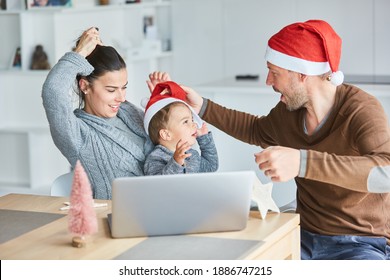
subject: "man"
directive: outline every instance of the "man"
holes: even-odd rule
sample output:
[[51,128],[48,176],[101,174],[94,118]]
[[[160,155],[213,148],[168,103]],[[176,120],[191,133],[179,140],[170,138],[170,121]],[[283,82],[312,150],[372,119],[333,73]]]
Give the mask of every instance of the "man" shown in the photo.
[[[343,83],[343,74],[338,70],[341,52],[341,40],[329,24],[320,20],[311,20],[306,22],[295,23],[285,27],[270,38],[265,56],[269,70],[266,83],[282,96],[280,101],[267,116],[259,117],[225,108],[207,99],[203,99],[191,89],[184,87],[187,92],[188,103],[196,109],[204,120],[239,140],[266,148],[255,155],[255,160],[261,170],[275,182],[295,179],[297,186],[297,211],[301,216],[301,259],[390,259],[390,133],[386,115],[381,105],[375,98],[356,87]],[[168,78],[160,73],[152,73],[149,88],[158,80]]]

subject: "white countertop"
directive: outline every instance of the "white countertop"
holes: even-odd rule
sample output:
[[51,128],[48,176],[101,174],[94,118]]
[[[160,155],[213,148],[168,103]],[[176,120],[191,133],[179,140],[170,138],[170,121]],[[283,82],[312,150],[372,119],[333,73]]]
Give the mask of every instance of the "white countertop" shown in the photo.
[[[221,93],[229,94],[230,93],[236,93],[239,91],[245,93],[250,93],[275,94],[272,87],[265,85],[265,81],[263,79],[255,80],[237,80],[233,77],[228,78],[207,83],[194,86],[193,88],[201,94],[206,92]],[[358,83],[354,83],[354,85],[375,96],[381,97],[382,96],[386,96],[390,97],[390,84],[380,84]]]

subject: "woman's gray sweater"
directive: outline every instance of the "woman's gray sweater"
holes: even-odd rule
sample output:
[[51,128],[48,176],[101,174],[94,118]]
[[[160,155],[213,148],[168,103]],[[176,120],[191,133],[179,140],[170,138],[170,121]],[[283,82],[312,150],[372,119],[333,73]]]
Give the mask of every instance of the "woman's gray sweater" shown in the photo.
[[122,103],[118,112],[117,117],[123,121],[132,133],[143,139],[141,146],[126,133],[109,123],[106,119],[89,114],[79,109],[73,110],[71,94],[77,74],[88,75],[92,72],[93,68],[84,57],[74,52],[69,52],[64,55],[52,69],[43,85],[42,98],[52,137],[55,144],[73,168],[77,160],[81,162],[90,180],[94,199],[111,199],[111,184],[114,178],[129,176],[138,176],[143,175],[143,167],[146,156],[151,152],[154,146],[145,132],[143,125],[143,110],[126,101]]

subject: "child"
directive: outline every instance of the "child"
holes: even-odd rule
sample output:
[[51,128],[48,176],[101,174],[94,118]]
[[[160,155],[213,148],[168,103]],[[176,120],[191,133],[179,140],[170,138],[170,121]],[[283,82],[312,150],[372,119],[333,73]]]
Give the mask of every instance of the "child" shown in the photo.
[[[186,94],[182,88],[172,81],[157,84],[153,92],[145,109],[144,124],[145,129],[152,141],[156,146],[154,150],[147,156],[144,166],[144,171],[145,175],[155,175],[176,174],[206,172],[215,172],[218,168],[218,160],[217,151],[211,134],[208,130],[206,125],[189,105],[185,101]],[[202,154],[191,148],[197,141]],[[165,89],[169,93],[161,94]]]

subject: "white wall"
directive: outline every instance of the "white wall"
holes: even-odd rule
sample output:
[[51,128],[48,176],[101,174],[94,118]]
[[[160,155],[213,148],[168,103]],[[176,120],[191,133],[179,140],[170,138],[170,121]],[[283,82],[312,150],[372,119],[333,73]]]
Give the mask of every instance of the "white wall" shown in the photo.
[[220,0],[199,1],[179,0],[174,0],[172,7],[172,42],[174,53],[173,75],[176,80],[185,83],[189,83],[193,84],[203,82],[205,79],[209,81],[220,78],[224,70],[224,61],[223,50],[225,41],[222,22],[223,12],[223,7]]
[[375,62],[374,69],[374,73],[378,75],[390,75],[390,52],[389,54],[390,46],[390,38],[389,34],[390,22],[390,13],[389,15],[390,7],[390,1],[386,0],[375,0],[374,5],[374,62]]
[[184,83],[195,85],[220,79],[238,74],[260,74],[264,76],[266,72],[264,57],[265,49],[269,38],[287,24],[310,19],[324,19],[330,23],[343,40],[343,48],[340,69],[346,74],[363,74],[390,75],[390,35],[388,37],[390,1],[384,0],[329,0],[325,2],[321,0],[220,0],[172,0],[173,6],[173,20],[174,78]]

